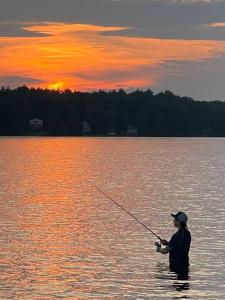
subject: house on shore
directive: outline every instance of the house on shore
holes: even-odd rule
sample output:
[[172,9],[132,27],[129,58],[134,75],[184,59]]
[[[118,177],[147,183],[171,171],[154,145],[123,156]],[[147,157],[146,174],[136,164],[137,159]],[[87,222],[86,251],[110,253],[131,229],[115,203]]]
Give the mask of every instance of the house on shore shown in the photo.
[[81,125],[82,133],[83,135],[87,135],[91,134],[91,128],[88,122],[85,121],[81,123],[82,127]]
[[116,135],[116,131],[115,128],[108,128],[107,132],[106,133],[107,136],[115,136]]
[[126,131],[127,135],[132,136],[137,136],[138,134],[138,129],[132,125],[129,125],[127,128],[127,133]]
[[38,118],[33,118],[35,119],[31,119],[29,122],[29,129],[33,131],[38,131],[42,129],[43,128],[43,124],[44,124],[43,120],[42,120]]

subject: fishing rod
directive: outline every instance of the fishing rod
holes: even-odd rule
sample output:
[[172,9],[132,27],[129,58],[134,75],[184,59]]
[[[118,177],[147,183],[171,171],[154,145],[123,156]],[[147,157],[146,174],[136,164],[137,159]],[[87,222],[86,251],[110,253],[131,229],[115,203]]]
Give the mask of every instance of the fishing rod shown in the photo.
[[102,190],[98,187],[95,185],[93,185],[94,187],[109,199],[115,204],[128,214],[130,216],[134,219],[139,223],[146,229],[150,232],[162,242],[164,240],[154,232],[146,225],[140,220],[133,215],[133,214],[126,210],[123,206],[113,199]]

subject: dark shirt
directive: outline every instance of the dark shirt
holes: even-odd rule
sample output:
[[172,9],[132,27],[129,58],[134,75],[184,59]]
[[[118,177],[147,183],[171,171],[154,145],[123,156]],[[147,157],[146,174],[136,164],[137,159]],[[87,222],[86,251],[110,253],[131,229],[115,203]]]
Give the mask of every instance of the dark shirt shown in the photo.
[[188,255],[190,247],[191,239],[191,235],[188,229],[184,228],[183,229],[179,229],[172,237],[168,244],[169,248],[170,248],[169,253],[169,258],[170,266],[173,267],[188,267],[189,263],[189,257]]

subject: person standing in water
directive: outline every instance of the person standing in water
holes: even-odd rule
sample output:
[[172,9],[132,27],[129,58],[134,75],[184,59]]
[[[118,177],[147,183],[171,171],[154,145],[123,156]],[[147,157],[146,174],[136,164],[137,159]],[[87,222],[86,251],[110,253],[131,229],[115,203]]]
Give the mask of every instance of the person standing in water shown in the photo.
[[179,212],[175,214],[170,215],[174,218],[174,226],[179,230],[171,237],[170,241],[162,240],[161,243],[166,247],[162,248],[160,243],[156,243],[156,251],[160,253],[165,254],[169,253],[169,263],[171,271],[177,273],[179,277],[184,279],[188,276],[189,264],[189,252],[191,241],[191,235],[187,227],[187,223],[188,219],[187,215],[183,212]]

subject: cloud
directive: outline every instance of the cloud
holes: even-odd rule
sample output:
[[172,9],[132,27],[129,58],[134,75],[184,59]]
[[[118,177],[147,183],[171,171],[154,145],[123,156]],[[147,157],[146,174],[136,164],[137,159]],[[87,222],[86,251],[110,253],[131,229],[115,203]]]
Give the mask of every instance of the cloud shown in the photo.
[[134,73],[132,75],[130,71],[122,70],[109,69],[105,71],[95,71],[91,73],[90,72],[80,73],[73,73],[72,75],[79,78],[87,80],[96,80],[101,82],[104,81],[111,81],[116,79],[117,80],[123,80],[127,78],[133,77],[134,78],[136,77]]
[[46,34],[41,33],[37,32],[33,32],[33,33],[23,28],[26,25],[22,22],[0,22],[0,37],[37,37],[46,36]]
[[[225,52],[225,41],[212,41],[164,39],[160,39],[120,36],[106,36],[101,34],[108,31],[120,33],[128,28],[65,23],[50,23],[45,22],[26,25],[23,28],[32,33],[40,33],[47,36],[41,37],[19,37],[2,38],[2,47],[0,54],[0,67],[3,78],[1,83],[17,85],[26,84],[30,86],[55,87],[76,89],[81,90],[114,89],[121,86],[128,88],[133,87],[142,88],[161,85],[161,79],[177,76],[184,77],[178,65],[174,63],[175,69],[168,69],[168,62],[173,61],[177,63],[182,62],[191,63],[206,62],[221,57]],[[192,77],[190,70],[186,67],[187,76]],[[20,77],[11,77],[12,74],[20,74]],[[175,79],[172,85],[176,85]]]
[[216,1],[170,0],[120,0],[116,1],[110,0],[38,0],[22,0],[18,1],[12,0],[0,0],[0,20],[5,21],[18,21],[22,22],[33,21],[43,21],[69,23],[89,24],[101,26],[124,27],[135,28],[135,31],[121,32],[121,34],[132,34],[143,37],[173,38],[186,39],[214,39],[225,40],[224,33],[216,28],[211,28],[206,24],[224,22],[225,1]]
[[138,88],[138,84],[143,86],[147,85],[148,87],[153,84],[154,80],[151,74],[150,68],[141,67],[136,66],[131,70],[127,70],[123,69],[119,70],[107,68],[107,70],[103,70],[99,71],[93,70],[91,72],[75,73],[71,74],[76,78],[80,78],[84,83],[85,81],[93,84],[99,87],[99,88],[104,85],[110,89],[114,89],[123,88],[127,90]]
[[[150,87],[174,89],[181,92],[198,97],[207,91],[218,98],[225,94],[222,79],[225,75],[219,66],[225,67],[223,56],[225,49],[225,29],[224,25],[225,1],[158,0],[20,0],[0,0],[0,62],[1,76],[19,84],[23,83],[31,85],[56,86],[74,88],[82,90],[107,89],[123,86],[127,88],[132,86],[137,88]],[[213,73],[212,82],[217,82],[213,85],[209,82]]]
[[179,28],[175,27],[170,27],[163,29],[159,27],[158,29],[152,28],[131,28],[125,29],[118,31],[105,31],[101,33],[101,35],[110,36],[125,36],[129,37],[152,38],[172,39],[201,40],[218,40],[225,41],[225,30],[221,30],[222,26],[225,29],[225,23],[213,23],[216,25],[210,25],[206,24],[198,25],[194,24],[187,29],[185,26],[180,25]]
[[24,85],[24,84],[28,85],[32,85],[43,84],[43,80],[37,79],[39,78],[35,78],[20,76],[12,76],[8,75],[10,76],[0,76],[0,86],[11,86],[9,87],[13,88]]
[[225,27],[225,22],[215,22],[217,23],[213,23],[209,24],[209,26],[214,27]]
[[173,61],[169,61],[165,64],[161,65],[156,71],[161,73],[160,78],[157,83],[158,84],[151,88],[157,92],[161,91],[163,86],[164,90],[170,89],[176,94],[185,96],[190,95],[195,99],[202,100],[218,100],[225,101],[225,88],[224,84],[225,72],[225,55],[206,61],[191,62]]

